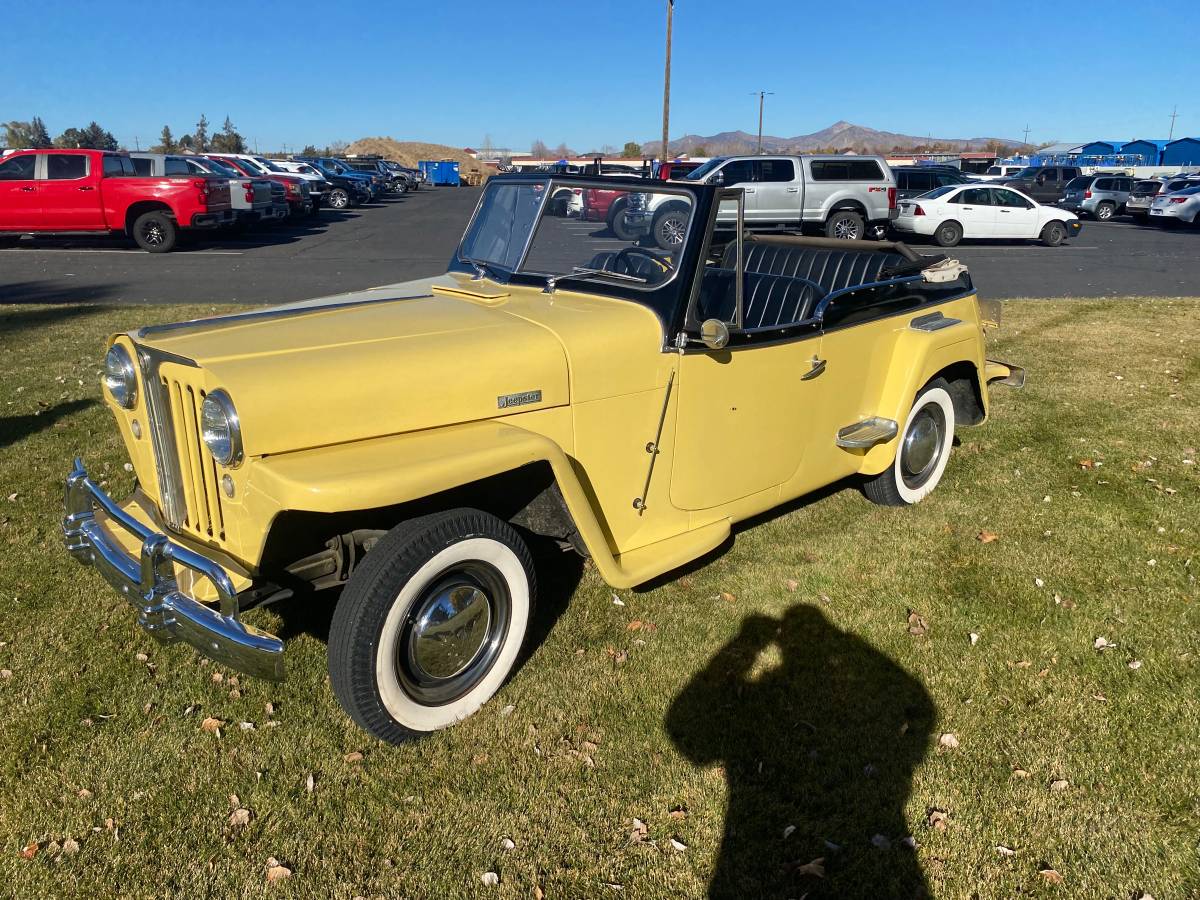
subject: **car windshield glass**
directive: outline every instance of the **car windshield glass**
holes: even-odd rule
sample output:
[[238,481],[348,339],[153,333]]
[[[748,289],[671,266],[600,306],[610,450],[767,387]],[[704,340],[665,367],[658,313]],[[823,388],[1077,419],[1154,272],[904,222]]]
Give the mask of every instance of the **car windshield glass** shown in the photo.
[[672,277],[691,225],[692,199],[687,193],[645,192],[630,188],[608,189],[552,181],[494,184],[487,189],[459,250],[459,259],[476,265],[482,273],[495,268],[547,278],[547,282],[571,278],[638,288],[657,288]]
[[263,168],[269,171],[280,173],[284,173],[288,170],[286,170],[269,159],[256,159],[255,161]]
[[1157,194],[1161,186],[1161,182],[1155,180],[1153,181],[1143,181],[1137,182],[1134,186],[1132,193],[1138,195],[1150,195]]
[[957,189],[960,185],[945,185],[932,190],[920,195],[921,198],[935,199],[943,196]]
[[992,166],[987,169],[985,174],[990,175],[1000,175],[1004,174],[1002,169],[997,166]]
[[241,174],[237,169],[221,161],[217,160],[206,159],[200,161],[200,164],[217,174],[225,175],[231,177],[239,177]]
[[267,171],[260,165],[252,160],[244,158],[235,158],[234,164],[251,174],[263,174]]
[[688,173],[684,177],[686,180],[703,181],[712,171],[720,166],[726,159],[726,157],[715,157],[699,167]]

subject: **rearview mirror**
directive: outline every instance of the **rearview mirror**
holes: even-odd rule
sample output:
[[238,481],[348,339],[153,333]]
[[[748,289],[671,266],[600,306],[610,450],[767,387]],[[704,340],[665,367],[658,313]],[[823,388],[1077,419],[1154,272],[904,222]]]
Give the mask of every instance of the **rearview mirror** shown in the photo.
[[730,334],[727,324],[719,319],[708,319],[701,324],[700,339],[709,349],[719,350],[725,348],[729,342]]

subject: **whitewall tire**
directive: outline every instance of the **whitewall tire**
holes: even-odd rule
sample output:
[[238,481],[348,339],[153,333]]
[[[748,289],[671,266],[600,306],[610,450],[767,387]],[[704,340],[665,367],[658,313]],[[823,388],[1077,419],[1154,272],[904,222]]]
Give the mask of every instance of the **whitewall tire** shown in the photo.
[[954,438],[955,418],[954,406],[946,382],[936,378],[920,391],[899,433],[896,456],[889,468],[865,483],[864,491],[869,499],[881,505],[902,506],[915,504],[930,494],[940,481],[948,461]]
[[515,665],[529,627],[537,590],[532,560],[524,542],[510,525],[479,510],[459,509],[402,523],[378,542],[352,576],[336,607],[329,638],[329,669],[334,694],[355,722],[382,740],[395,744],[454,724],[476,712],[499,689]]

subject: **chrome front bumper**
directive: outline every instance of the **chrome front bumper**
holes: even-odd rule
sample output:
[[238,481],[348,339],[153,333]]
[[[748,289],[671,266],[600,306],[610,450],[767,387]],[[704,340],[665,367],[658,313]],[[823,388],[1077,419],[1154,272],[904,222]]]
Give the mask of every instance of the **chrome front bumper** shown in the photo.
[[[238,600],[229,576],[218,564],[142,524],[119,506],[89,478],[81,461],[77,459],[66,483],[63,529],[67,550],[82,563],[92,566],[139,611],[139,625],[164,644],[182,640],[219,663],[247,674],[271,680],[283,680],[283,641],[239,621]],[[178,590],[174,565],[185,567],[211,582],[217,593],[219,610],[198,601]],[[130,556],[109,534],[105,527],[120,527],[141,541],[140,559]],[[96,517],[97,507],[107,516],[103,524]]]

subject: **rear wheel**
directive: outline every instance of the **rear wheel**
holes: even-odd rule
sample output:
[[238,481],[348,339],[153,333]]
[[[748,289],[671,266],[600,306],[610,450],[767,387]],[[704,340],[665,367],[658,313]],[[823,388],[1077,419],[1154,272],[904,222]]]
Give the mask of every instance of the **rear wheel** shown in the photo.
[[635,241],[642,236],[642,232],[631,229],[627,226],[624,206],[611,217],[610,227],[613,233],[620,241],[631,242]]
[[1095,213],[1096,219],[1100,221],[1107,221],[1113,218],[1116,213],[1116,208],[1114,204],[1109,202],[1103,202],[1097,206]]
[[1054,221],[1047,224],[1043,229],[1040,236],[1040,240],[1045,246],[1054,247],[1061,245],[1066,238],[1067,235],[1065,226],[1060,222]]
[[667,251],[677,251],[683,244],[688,225],[688,214],[686,209],[680,208],[668,208],[657,215],[654,221],[653,232],[654,238],[658,247]]
[[513,668],[528,628],[536,593],[536,581],[529,549],[511,526],[496,517],[475,509],[457,509],[416,519],[397,526],[377,543],[351,578],[336,607],[329,634],[329,669],[332,688],[339,702],[356,723],[383,741],[396,744],[454,724],[476,712],[499,688]]
[[959,223],[952,221],[948,221],[941,224],[934,233],[934,239],[939,246],[946,247],[952,247],[957,245],[961,240],[963,236],[963,231],[962,227]]
[[863,489],[868,499],[880,505],[903,506],[917,503],[934,490],[944,472],[953,442],[955,423],[954,407],[946,382],[939,378],[932,381],[918,394],[901,431],[895,460],[889,468],[865,483]]
[[178,226],[166,213],[159,211],[150,211],[137,217],[132,227],[132,236],[137,246],[146,251],[154,253],[169,252],[176,246],[178,239]]
[[830,238],[852,240],[863,239],[865,232],[865,224],[863,218],[856,212],[852,210],[839,210],[834,212],[826,222],[826,236]]

